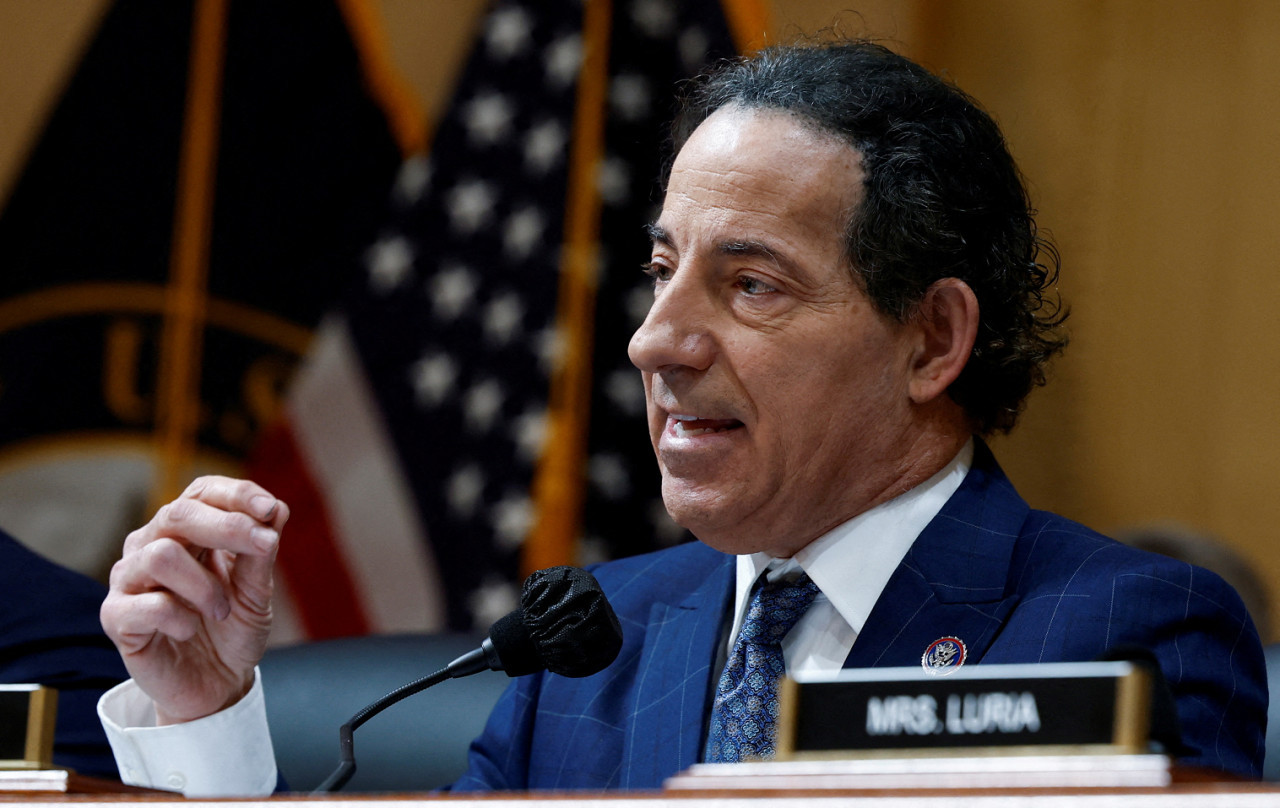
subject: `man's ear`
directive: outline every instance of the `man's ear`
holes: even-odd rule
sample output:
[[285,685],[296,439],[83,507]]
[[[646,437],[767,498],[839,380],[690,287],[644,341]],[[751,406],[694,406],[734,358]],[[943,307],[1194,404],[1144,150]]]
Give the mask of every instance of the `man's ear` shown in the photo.
[[909,321],[917,331],[918,339],[914,355],[909,392],[914,403],[923,404],[941,396],[960,374],[968,360],[976,338],[979,320],[979,308],[976,296],[967,284],[956,278],[945,278],[932,283]]

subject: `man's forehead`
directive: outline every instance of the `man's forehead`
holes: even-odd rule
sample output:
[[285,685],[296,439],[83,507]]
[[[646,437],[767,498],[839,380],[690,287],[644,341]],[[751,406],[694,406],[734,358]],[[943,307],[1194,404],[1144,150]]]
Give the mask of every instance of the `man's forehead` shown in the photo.
[[768,107],[745,107],[732,103],[714,111],[694,129],[675,155],[671,168],[669,180],[675,177],[686,162],[685,155],[689,152],[715,155],[716,159],[732,164],[741,156],[767,154],[780,170],[787,166],[789,159],[817,163],[826,162],[827,157],[834,156],[861,175],[863,168],[863,154],[853,143],[839,133],[827,130],[817,121],[799,112]]
[[[775,110],[746,110],[720,109],[700,125],[677,155],[667,180],[662,212],[655,223],[670,230],[688,214],[731,220],[752,230],[775,230],[778,225],[831,223],[825,220],[834,213],[843,227],[863,197],[865,177],[860,153],[846,142],[817,130],[795,117]],[[746,232],[748,239],[760,234]]]

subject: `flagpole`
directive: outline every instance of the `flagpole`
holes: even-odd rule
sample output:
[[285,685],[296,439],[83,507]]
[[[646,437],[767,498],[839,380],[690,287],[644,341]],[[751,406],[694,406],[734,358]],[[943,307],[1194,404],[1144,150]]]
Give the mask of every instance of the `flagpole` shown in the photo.
[[382,109],[404,157],[425,152],[428,139],[428,120],[420,100],[394,63],[387,40],[386,28],[377,6],[370,0],[338,0],[337,5],[342,14],[356,50],[365,82],[370,94]]
[[204,324],[207,317],[207,279],[211,236],[228,6],[227,0],[195,0],[190,63],[179,171],[169,283],[165,291],[164,319],[160,351],[156,424],[160,463],[158,478],[153,489],[153,508],[177,495],[185,485],[185,477],[190,474],[200,423],[200,390]]
[[583,59],[577,90],[557,312],[557,334],[560,348],[551,381],[547,437],[532,485],[537,520],[523,547],[522,573],[574,562],[584,500],[586,449],[590,412],[591,372],[595,302],[598,275],[601,204],[596,177],[604,149],[611,13],[611,0],[589,0],[584,4]]

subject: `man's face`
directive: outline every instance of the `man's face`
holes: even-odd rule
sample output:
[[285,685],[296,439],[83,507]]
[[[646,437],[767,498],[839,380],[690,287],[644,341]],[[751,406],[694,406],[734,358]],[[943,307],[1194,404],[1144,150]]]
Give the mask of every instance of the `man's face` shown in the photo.
[[842,237],[861,194],[860,156],[849,146],[800,125],[784,113],[730,108],[719,109],[693,133],[674,163],[661,214],[653,230],[652,269],[656,298],[644,323],[631,340],[629,355],[644,377],[651,438],[662,474],[664,503],[675,520],[708,544],[728,553],[768,552],[786,557],[837,524],[902,492],[912,434],[908,381],[913,360],[914,330],[876,312],[851,272]]

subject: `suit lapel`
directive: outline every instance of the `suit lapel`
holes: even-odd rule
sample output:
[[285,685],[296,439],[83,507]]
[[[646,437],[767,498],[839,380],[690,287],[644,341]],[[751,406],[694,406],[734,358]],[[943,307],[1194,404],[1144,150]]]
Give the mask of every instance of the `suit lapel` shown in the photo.
[[[924,651],[934,640],[951,635],[965,642],[968,662],[979,662],[1017,602],[1017,595],[1006,595],[1012,549],[1030,510],[999,468],[987,447],[979,441],[970,473],[955,494],[922,533],[887,584],[846,662],[846,667],[919,666]],[[659,788],[664,780],[700,759],[705,717],[709,711],[712,668],[732,592],[734,565],[732,556],[723,556],[700,586],[679,603],[655,602],[650,610],[643,648],[636,669],[634,720],[630,721],[620,760],[621,788]]]
[[1012,550],[1029,510],[996,463],[988,448],[979,441],[975,449],[974,465],[956,493],[920,535],[892,577],[874,607],[844,666],[849,667],[895,667],[920,665],[925,650],[939,638],[956,637],[965,643],[967,664],[979,662],[1017,602],[1017,595],[1006,594]]
[[623,746],[622,788],[657,788],[667,778],[700,760],[705,716],[709,713],[710,679],[723,622],[732,593],[734,567],[733,556],[725,556],[702,584],[683,601],[673,604],[660,602],[653,604],[637,671],[635,714]]

